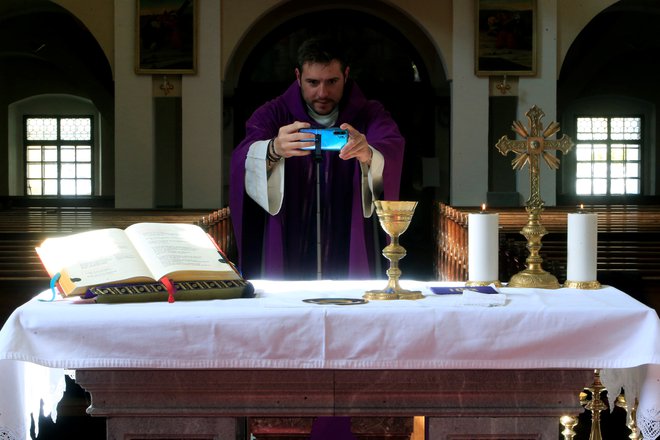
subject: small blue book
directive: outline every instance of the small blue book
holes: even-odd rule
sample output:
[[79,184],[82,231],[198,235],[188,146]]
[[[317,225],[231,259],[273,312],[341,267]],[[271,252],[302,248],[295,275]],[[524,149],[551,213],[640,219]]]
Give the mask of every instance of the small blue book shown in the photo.
[[439,295],[456,294],[462,294],[464,290],[468,290],[486,294],[495,294],[499,292],[490,286],[454,286],[452,287],[430,287],[431,291],[435,294]]

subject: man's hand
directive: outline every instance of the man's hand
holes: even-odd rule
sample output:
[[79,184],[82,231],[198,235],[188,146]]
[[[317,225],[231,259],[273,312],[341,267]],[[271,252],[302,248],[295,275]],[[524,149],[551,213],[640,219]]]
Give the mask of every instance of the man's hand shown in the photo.
[[299,142],[303,139],[309,139],[309,134],[299,132],[300,129],[310,127],[309,123],[297,121],[289,125],[283,126],[279,129],[277,137],[273,141],[273,149],[276,154],[285,158],[296,156],[305,156],[311,154],[312,150],[303,150],[300,148],[309,147],[314,147],[315,142]]
[[339,157],[344,160],[354,158],[358,159],[361,163],[369,164],[371,160],[373,152],[369,146],[366,137],[348,123],[344,123],[339,127],[342,129],[348,130],[349,135],[349,139],[346,145],[340,150]]

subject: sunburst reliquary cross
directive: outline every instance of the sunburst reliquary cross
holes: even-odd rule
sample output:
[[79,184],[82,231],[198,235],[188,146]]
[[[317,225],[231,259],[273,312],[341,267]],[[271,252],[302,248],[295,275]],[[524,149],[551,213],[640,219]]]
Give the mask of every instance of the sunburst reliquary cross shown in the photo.
[[542,265],[543,261],[539,253],[542,246],[541,239],[547,232],[541,223],[540,218],[544,203],[540,197],[539,174],[539,160],[541,156],[548,166],[553,169],[558,169],[560,160],[555,155],[555,151],[560,151],[565,155],[573,146],[572,140],[564,134],[560,140],[547,139],[559,131],[559,123],[553,122],[544,130],[541,121],[545,113],[535,105],[526,114],[529,121],[529,129],[525,128],[520,122],[514,120],[512,129],[524,139],[518,140],[511,140],[505,135],[495,145],[504,156],[513,151],[516,156],[512,162],[513,170],[519,170],[529,163],[530,173],[530,196],[526,203],[526,210],[528,214],[528,221],[520,233],[527,238],[527,248],[530,254],[526,260],[527,268],[511,277],[508,286],[515,287],[556,288],[560,286],[555,276],[543,270]]
[[535,105],[526,113],[529,123],[529,129],[525,128],[520,121],[513,121],[512,129],[524,139],[518,140],[511,140],[506,135],[501,138],[496,145],[499,151],[505,156],[512,151],[516,156],[512,162],[513,170],[519,170],[529,163],[530,171],[530,197],[527,201],[526,208],[542,208],[544,203],[540,198],[539,175],[539,157],[542,157],[548,166],[553,169],[558,169],[560,161],[555,155],[555,151],[560,151],[565,155],[574,145],[571,139],[564,134],[561,139],[555,140],[547,139],[559,131],[561,126],[556,122],[550,123],[547,128],[543,129],[541,120],[546,114]]

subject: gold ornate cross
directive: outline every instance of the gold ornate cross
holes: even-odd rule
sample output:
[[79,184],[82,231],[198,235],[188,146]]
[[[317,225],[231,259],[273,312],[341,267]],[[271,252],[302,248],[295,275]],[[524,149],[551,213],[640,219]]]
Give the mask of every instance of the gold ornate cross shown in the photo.
[[542,259],[539,253],[542,246],[541,239],[547,232],[540,222],[540,218],[544,203],[540,197],[539,176],[539,155],[551,169],[558,169],[560,160],[553,153],[558,150],[565,154],[574,146],[571,139],[564,134],[560,140],[550,140],[546,139],[559,131],[559,126],[558,122],[553,122],[544,130],[541,121],[545,113],[534,105],[526,114],[529,121],[529,131],[518,121],[513,122],[513,130],[525,139],[519,140],[509,140],[505,134],[495,145],[504,156],[512,151],[517,155],[512,162],[514,170],[520,169],[529,163],[531,188],[530,197],[526,203],[526,209],[528,213],[528,221],[520,233],[527,238],[527,248],[530,254],[526,260],[527,268],[511,277],[508,286],[518,287],[555,288],[560,287],[556,277],[542,269]]
[[513,170],[522,169],[528,162],[530,167],[530,197],[526,203],[527,208],[542,208],[544,203],[540,198],[539,177],[539,157],[540,155],[551,169],[558,169],[560,160],[555,156],[554,151],[559,150],[565,155],[574,145],[571,139],[564,134],[560,140],[552,140],[546,139],[560,130],[558,122],[552,122],[544,131],[541,120],[546,114],[535,105],[526,113],[529,123],[529,131],[520,122],[514,120],[512,129],[524,139],[520,140],[510,140],[506,135],[501,138],[496,145],[501,154],[506,155],[512,151],[517,155],[512,162]]

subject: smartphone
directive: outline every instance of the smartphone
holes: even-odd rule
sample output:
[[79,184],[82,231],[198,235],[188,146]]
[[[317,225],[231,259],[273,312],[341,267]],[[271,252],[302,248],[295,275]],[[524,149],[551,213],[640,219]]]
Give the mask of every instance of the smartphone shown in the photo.
[[[314,136],[307,139],[300,140],[306,142],[315,142],[317,134],[320,136],[320,145],[322,150],[330,150],[339,151],[348,141],[348,131],[337,128],[302,128],[300,132],[313,134]],[[301,149],[312,150],[316,148],[312,146],[313,147],[305,147]]]

